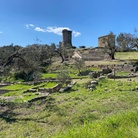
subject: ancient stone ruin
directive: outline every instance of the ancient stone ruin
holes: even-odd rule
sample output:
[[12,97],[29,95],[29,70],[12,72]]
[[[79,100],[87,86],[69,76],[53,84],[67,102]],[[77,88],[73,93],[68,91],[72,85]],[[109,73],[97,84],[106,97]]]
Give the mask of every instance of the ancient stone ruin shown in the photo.
[[109,44],[115,45],[115,35],[111,34],[107,35],[99,37],[98,38],[98,47],[104,47],[102,48],[106,47],[109,47]]
[[108,60],[112,58],[108,55],[110,54],[107,54],[106,49],[107,49],[112,46],[115,46],[115,35],[111,34],[108,35],[102,36],[98,38],[98,47],[92,48],[93,49],[89,49],[83,48],[85,49],[76,50],[73,56],[73,58],[76,57],[84,59],[86,61],[93,61],[104,60]]
[[85,50],[81,51],[83,50],[80,51],[78,50],[75,51],[73,56],[71,57],[76,58],[80,58],[85,60],[86,61],[97,61],[109,59],[109,55],[106,53],[105,52],[103,48],[102,48],[97,47],[97,48],[90,49],[83,51]]
[[72,46],[72,31],[65,29],[62,31],[62,39],[63,39],[61,43],[61,46],[68,47],[68,46]]

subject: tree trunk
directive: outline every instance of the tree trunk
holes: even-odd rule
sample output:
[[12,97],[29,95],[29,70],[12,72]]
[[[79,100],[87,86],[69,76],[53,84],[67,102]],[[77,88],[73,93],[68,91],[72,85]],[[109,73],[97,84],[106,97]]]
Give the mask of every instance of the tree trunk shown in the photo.
[[61,58],[61,63],[65,62],[64,61],[64,58],[62,54],[57,50],[54,52],[57,52]]
[[112,61],[113,60],[115,59],[114,54],[111,55],[111,56]]

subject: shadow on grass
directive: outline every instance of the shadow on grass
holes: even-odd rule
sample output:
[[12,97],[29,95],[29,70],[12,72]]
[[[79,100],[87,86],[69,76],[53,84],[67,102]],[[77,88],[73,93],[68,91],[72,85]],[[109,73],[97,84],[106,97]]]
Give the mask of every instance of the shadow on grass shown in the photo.
[[45,111],[46,110],[50,112],[54,112],[58,110],[58,108],[56,104],[55,103],[55,99],[50,97],[47,102],[45,107]]
[[13,112],[14,106],[15,108],[15,103],[10,102],[6,102],[2,101],[0,103],[0,118],[4,120],[8,123],[12,123],[16,121],[17,120],[13,117],[16,116],[17,116],[17,114]]
[[8,123],[11,123],[16,122],[16,119],[12,117],[15,116],[16,116],[16,114],[9,110],[8,110],[4,111],[4,112],[0,114],[0,118],[4,120]]
[[0,95],[2,95],[6,93],[13,91],[11,90],[7,90],[1,89],[0,91]]
[[[22,118],[20,118],[20,115],[24,114],[23,112],[24,108],[40,107],[41,110],[41,106],[43,107],[44,105],[44,109],[42,110],[47,110],[49,112],[54,112],[59,110],[55,103],[55,99],[50,97],[49,98],[34,102],[22,104],[17,104],[9,102],[5,103],[7,102],[0,103],[0,118],[1,120],[5,120],[8,123],[14,123],[20,121],[31,121],[39,123],[47,123],[46,121],[42,121],[44,120],[42,119],[46,117],[45,115],[43,118],[40,118],[38,117],[37,119],[33,118],[31,118],[31,114],[30,117]],[[34,109],[34,111],[30,110],[35,113],[34,114],[38,112],[39,111]],[[20,109],[17,114],[16,109]],[[29,115],[30,113],[30,111],[28,111],[27,115]],[[23,111],[22,109],[23,107]]]

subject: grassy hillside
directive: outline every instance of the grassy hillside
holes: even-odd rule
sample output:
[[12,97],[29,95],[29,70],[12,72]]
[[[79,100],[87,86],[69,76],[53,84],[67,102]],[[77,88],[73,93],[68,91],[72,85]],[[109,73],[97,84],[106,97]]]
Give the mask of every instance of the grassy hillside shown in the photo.
[[60,134],[58,134],[55,136],[53,137],[60,138],[138,138],[138,110],[135,111],[114,115],[101,121],[102,120],[98,121],[89,123],[86,123],[82,126],[71,128],[68,130]]
[[124,60],[138,60],[138,52],[116,52],[115,55],[115,59]]
[[93,65],[105,65],[120,64],[124,64],[124,62],[138,61],[138,52],[116,52],[115,55],[115,60],[108,60],[94,61],[86,61],[86,65],[88,66]]
[[[72,88],[72,89],[66,92],[60,92],[52,93],[44,99],[33,102],[29,102],[27,101],[39,96],[38,88],[50,88],[56,85],[58,82],[44,82],[37,84],[14,84],[10,86],[5,86],[0,88],[1,92],[2,91],[8,90],[9,92],[0,95],[0,138],[67,138],[138,138],[138,77],[124,81],[124,79],[116,80],[112,80],[106,79],[100,80],[98,84],[94,90],[90,90],[85,87],[87,82],[91,80],[87,75],[79,76],[75,75],[79,72],[73,67],[73,64],[62,64],[56,62],[56,64],[50,65],[48,69],[49,73],[43,73],[42,76],[43,79],[48,78],[55,78],[60,71],[67,70],[70,76],[73,80],[77,82]],[[109,61],[90,61],[90,64],[98,65],[99,64],[124,64],[124,62],[132,60],[138,60],[138,56],[137,52],[129,52],[123,53],[118,51],[115,56],[117,60]],[[96,71],[100,69],[97,67],[90,67],[87,71],[85,68],[81,71],[85,72],[92,71]],[[129,72],[118,72],[117,70],[116,75],[127,75]],[[37,92],[31,92],[23,93],[26,91],[35,88]],[[3,97],[8,99],[6,100],[2,100]],[[85,63],[89,66],[89,61]]]
[[137,82],[125,82],[108,80],[104,80],[99,82],[98,86],[93,91],[89,90],[84,87],[84,82],[78,83],[68,92],[51,94],[50,96],[43,100],[31,103],[17,104],[19,103],[5,103],[1,101],[0,120],[0,138],[27,138],[31,137],[35,138],[39,137],[44,138],[77,138],[89,138],[93,137],[98,138],[120,138],[124,137],[128,138],[132,137],[138,137],[138,93],[135,89],[137,85]]

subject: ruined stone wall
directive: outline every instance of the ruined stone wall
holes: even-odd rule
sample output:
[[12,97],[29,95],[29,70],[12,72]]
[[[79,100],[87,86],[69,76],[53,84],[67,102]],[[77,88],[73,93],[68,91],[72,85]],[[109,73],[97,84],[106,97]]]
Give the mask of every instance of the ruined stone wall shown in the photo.
[[102,48],[96,48],[94,49],[88,50],[86,54],[84,53],[82,53],[82,58],[86,61],[95,61],[104,60],[105,58],[106,53],[104,51]]
[[98,47],[108,47],[109,43],[113,43],[111,44],[115,45],[115,35],[104,35],[106,36],[102,36],[98,38]]

